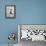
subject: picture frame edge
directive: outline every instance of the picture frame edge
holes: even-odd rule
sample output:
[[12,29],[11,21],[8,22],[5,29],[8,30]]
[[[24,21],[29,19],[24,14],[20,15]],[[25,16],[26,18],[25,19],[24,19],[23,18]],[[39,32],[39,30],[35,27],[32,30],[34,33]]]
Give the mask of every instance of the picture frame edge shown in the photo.
[[[5,5],[5,18],[8,19],[15,19],[16,17],[16,5]],[[15,11],[14,16],[15,17],[7,17],[6,10],[7,6],[13,6],[14,8],[14,13]]]

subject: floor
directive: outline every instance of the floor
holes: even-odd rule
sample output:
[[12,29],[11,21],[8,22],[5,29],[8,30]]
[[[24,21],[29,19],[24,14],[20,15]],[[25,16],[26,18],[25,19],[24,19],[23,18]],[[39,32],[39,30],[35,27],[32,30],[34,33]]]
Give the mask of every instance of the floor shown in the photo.
[[[46,42],[44,41],[36,41],[32,42],[31,40],[25,41],[26,40],[21,40],[19,44],[15,44],[12,46],[46,46]],[[0,46],[8,46],[8,44],[0,44]],[[11,46],[11,45],[10,44],[10,46]]]
[[21,39],[20,46],[46,46],[46,42],[44,41],[36,41],[32,42],[31,40],[26,41],[22,40]]
[[[8,46],[8,44],[0,44],[0,46]],[[15,45],[9,45],[12,46],[18,46],[18,44],[13,44]]]

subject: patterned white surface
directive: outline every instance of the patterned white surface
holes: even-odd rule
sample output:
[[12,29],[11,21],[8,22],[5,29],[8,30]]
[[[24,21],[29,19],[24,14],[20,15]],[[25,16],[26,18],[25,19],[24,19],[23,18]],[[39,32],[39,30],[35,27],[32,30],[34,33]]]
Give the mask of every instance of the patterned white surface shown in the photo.
[[46,31],[46,25],[21,25],[21,29],[25,29],[23,30],[30,29],[28,30],[33,29],[31,30],[39,29],[44,30],[45,29]]
[[33,41],[37,40],[35,41],[40,40],[45,40],[45,38],[43,34],[45,34],[44,31],[46,31],[46,25],[21,25],[21,34],[22,32],[21,36],[22,34],[21,39],[25,38],[28,39],[26,38],[31,39],[33,40],[31,41]]
[[27,37],[28,31],[29,30],[20,30],[22,31],[22,35],[21,40],[23,38],[27,38],[28,36]]

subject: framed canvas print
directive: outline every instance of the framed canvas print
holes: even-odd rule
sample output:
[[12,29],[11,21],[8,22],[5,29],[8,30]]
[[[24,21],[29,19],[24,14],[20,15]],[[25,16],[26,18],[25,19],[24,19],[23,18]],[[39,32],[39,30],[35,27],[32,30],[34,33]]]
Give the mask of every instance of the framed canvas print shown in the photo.
[[5,8],[5,18],[16,18],[16,5],[6,5]]

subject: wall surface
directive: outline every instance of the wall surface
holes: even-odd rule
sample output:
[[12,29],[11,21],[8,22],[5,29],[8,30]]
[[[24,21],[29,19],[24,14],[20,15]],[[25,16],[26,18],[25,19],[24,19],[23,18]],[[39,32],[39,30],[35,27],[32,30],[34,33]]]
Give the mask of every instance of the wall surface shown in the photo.
[[21,24],[46,24],[46,0],[16,0],[16,8],[17,12],[16,10],[17,16],[18,21],[19,19],[18,23]]
[[[16,27],[17,23],[17,19],[6,19],[5,16],[5,5],[16,5],[16,0],[0,0],[0,44],[7,44],[8,42],[8,34],[11,32],[16,32],[17,35],[17,25]],[[15,42],[17,43],[17,38]]]
[[[11,32],[16,32],[17,33],[18,32],[17,28],[17,24],[46,24],[46,0],[0,0],[0,44],[8,43],[8,41],[7,37],[10,31]],[[16,19],[6,19],[5,16],[5,5],[16,5]],[[17,40],[16,41],[17,43]]]

